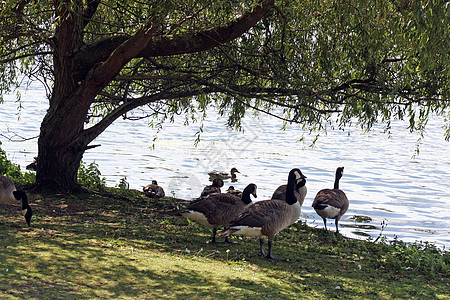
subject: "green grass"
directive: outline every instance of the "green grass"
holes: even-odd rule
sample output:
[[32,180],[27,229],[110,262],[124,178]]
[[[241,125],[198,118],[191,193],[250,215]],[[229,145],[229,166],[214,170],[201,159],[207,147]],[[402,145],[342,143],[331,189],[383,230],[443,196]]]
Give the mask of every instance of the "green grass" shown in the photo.
[[267,260],[258,256],[259,244],[257,240],[246,238],[233,238],[238,244],[210,244],[211,231],[176,215],[185,203],[175,199],[148,200],[140,195],[131,199],[122,193],[97,195],[87,194],[64,196],[29,194],[31,204],[36,214],[29,229],[17,208],[0,206],[0,298],[15,299],[53,299],[57,298],[76,299],[108,298],[135,299],[328,299],[450,299],[449,272],[450,255],[428,245],[408,245],[399,241],[374,243],[337,237],[333,233],[310,228],[300,223],[293,225],[275,237],[274,255],[289,258],[288,262]]

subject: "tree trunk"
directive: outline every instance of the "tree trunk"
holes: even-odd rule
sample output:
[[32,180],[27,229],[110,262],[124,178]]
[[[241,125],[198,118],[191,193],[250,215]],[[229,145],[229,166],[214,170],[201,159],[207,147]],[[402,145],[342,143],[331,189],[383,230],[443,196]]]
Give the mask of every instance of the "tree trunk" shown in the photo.
[[[101,1],[96,0],[84,2],[80,1],[69,10],[71,1],[65,0],[58,7],[56,14],[62,22],[57,27],[52,42],[55,48],[53,53],[54,85],[49,109],[41,125],[38,147],[38,154],[36,176],[36,189],[66,192],[80,189],[77,179],[78,170],[84,153],[89,147],[88,145],[119,115],[115,113],[98,124],[86,130],[84,126],[89,109],[96,96],[120,71],[131,60],[137,57],[181,54],[207,50],[238,37],[256,24],[273,5],[273,0],[266,0],[255,8],[229,24],[192,35],[190,33],[183,35],[177,39],[169,38],[156,43],[152,43],[165,16],[159,14],[144,24],[133,36],[122,39],[122,35],[105,41],[94,47],[86,47],[93,52],[81,51],[86,48],[83,42],[83,29]],[[75,14],[72,9],[80,9]],[[168,50],[168,44],[173,47]],[[119,107],[118,112],[123,110]]]
[[[39,190],[50,190],[63,192],[80,189],[77,179],[78,170],[84,153],[90,141],[86,139],[83,133],[84,119],[87,113],[87,109],[82,110],[70,108],[62,103],[57,109],[49,109],[41,125],[40,134],[38,141],[38,153],[36,187]],[[83,101],[77,101],[78,104]]]

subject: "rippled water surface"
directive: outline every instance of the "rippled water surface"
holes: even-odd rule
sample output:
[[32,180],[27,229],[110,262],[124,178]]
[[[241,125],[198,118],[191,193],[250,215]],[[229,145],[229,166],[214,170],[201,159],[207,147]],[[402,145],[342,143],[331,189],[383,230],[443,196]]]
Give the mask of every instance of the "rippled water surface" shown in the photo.
[[[125,176],[131,187],[140,190],[154,178],[165,188],[167,194],[186,199],[197,197],[208,182],[207,172],[214,169],[227,171],[235,166],[240,172],[237,182],[225,182],[225,189],[231,184],[242,190],[249,182],[258,185],[258,201],[269,198],[276,187],[286,182],[289,169],[298,166],[307,177],[308,192],[303,206],[301,219],[311,226],[322,228],[323,222],[310,206],[319,189],[333,187],[335,169],[340,166],[346,167],[340,185],[350,199],[350,208],[340,221],[342,234],[351,237],[378,237],[381,233],[391,239],[395,236],[407,242],[426,241],[450,248],[450,144],[443,139],[443,119],[436,117],[430,121],[418,158],[413,159],[418,135],[409,133],[406,122],[396,122],[392,124],[391,137],[384,133],[382,124],[375,126],[371,132],[364,134],[359,129],[349,128],[344,131],[332,131],[319,139],[314,148],[308,147],[308,143],[297,142],[303,133],[295,124],[284,131],[280,130],[281,122],[263,115],[258,119],[246,117],[244,121],[244,132],[236,132],[225,128],[225,120],[218,118],[212,110],[204,124],[204,132],[197,147],[193,145],[199,125],[183,126],[183,117],[165,125],[154,143],[155,130],[147,126],[148,120],[133,121],[119,120],[111,126],[93,143],[102,146],[89,150],[84,157],[84,161],[97,163],[109,186],[115,186]],[[10,142],[5,136],[18,140],[37,136],[42,119],[48,106],[43,88],[32,86],[22,97],[22,111],[17,110],[19,104],[12,95],[4,95],[5,103],[0,105],[0,129],[2,146],[11,160],[25,168],[37,154],[37,138],[19,142]],[[334,222],[329,221],[327,226],[334,231]],[[381,232],[382,222],[387,225]]]

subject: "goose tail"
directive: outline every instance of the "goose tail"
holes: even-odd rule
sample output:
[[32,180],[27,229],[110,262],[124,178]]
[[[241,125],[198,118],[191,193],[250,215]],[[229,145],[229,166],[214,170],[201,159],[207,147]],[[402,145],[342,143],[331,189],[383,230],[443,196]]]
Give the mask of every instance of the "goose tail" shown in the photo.
[[319,203],[317,203],[313,205],[313,208],[316,210],[323,210],[329,206],[330,205]]

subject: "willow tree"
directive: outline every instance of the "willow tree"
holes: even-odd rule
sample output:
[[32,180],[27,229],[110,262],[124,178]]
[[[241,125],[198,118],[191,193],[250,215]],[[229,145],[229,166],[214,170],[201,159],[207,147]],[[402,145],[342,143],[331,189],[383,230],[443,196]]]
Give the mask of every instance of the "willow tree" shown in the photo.
[[49,108],[42,122],[38,142],[37,187],[69,191],[77,188],[77,171],[84,153],[93,146],[93,140],[118,118],[129,116],[133,110],[144,107],[149,117],[159,121],[182,113],[189,117],[204,116],[208,107],[215,106],[228,121],[228,125],[237,127],[246,112],[264,112],[286,121],[303,124],[305,129],[314,130],[356,122],[368,129],[374,122],[408,118],[412,129],[422,129],[430,113],[448,114],[449,100],[449,5],[444,1],[412,1],[396,0],[372,1],[252,0],[242,1],[214,0],[141,1],[133,0],[10,0],[0,2],[0,61],[2,93],[11,91],[26,77],[39,80],[48,87]]

